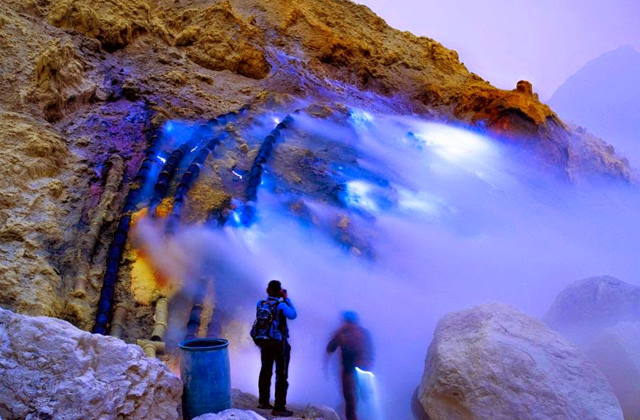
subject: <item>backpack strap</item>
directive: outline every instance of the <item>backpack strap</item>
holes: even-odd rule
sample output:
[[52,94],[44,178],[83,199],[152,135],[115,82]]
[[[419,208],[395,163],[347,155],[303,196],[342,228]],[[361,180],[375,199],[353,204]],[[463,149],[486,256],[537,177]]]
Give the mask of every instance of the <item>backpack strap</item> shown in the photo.
[[278,307],[281,302],[277,300],[266,300],[267,304],[272,308],[272,312],[274,308],[277,312]]

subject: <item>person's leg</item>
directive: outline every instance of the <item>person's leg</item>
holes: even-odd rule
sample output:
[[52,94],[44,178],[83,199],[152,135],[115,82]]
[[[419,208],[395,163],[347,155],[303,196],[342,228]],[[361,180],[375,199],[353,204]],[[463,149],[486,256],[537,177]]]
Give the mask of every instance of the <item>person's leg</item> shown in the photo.
[[288,373],[290,358],[291,347],[287,341],[284,341],[280,347],[280,351],[276,358],[276,380],[275,403],[274,405],[276,410],[285,408],[286,404],[288,385]]
[[273,346],[268,343],[261,347],[261,368],[259,378],[259,404],[266,407],[270,405],[270,389],[273,370],[273,365],[277,355]]
[[347,420],[357,420],[356,409],[357,402],[356,385],[356,377],[355,372],[351,371],[344,371],[342,374],[342,378],[343,392],[345,400],[346,412],[345,412]]

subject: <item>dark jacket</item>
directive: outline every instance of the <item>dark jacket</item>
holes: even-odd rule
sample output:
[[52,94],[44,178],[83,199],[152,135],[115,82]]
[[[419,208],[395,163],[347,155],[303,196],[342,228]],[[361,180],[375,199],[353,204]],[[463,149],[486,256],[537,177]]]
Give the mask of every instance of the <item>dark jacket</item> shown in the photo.
[[326,349],[328,353],[333,353],[339,348],[341,349],[342,367],[345,372],[353,371],[357,367],[367,371],[372,368],[374,356],[373,348],[369,332],[356,323],[347,322],[335,332]]

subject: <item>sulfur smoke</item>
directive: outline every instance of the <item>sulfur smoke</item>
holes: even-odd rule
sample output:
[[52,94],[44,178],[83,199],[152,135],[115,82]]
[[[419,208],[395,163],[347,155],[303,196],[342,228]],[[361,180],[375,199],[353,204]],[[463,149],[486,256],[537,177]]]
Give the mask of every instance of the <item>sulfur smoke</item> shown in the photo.
[[[199,283],[191,279],[214,278],[215,316],[221,322],[221,333],[232,341],[231,359],[233,386],[256,394],[260,355],[247,336],[258,299],[263,298],[268,279],[281,279],[299,313],[298,319],[290,323],[292,351],[289,400],[293,403],[320,403],[339,408],[340,398],[335,365],[327,371],[323,370],[324,348],[343,310],[356,310],[374,338],[377,353],[375,369],[380,403],[386,419],[410,419],[410,398],[421,377],[425,354],[438,319],[448,312],[491,301],[509,303],[534,316],[542,316],[557,293],[573,280],[606,273],[636,284],[640,283],[640,224],[637,220],[640,197],[636,187],[607,183],[571,185],[540,169],[528,155],[474,131],[411,118],[377,115],[353,109],[345,120],[315,118],[302,113],[295,116],[296,134],[287,135],[277,147],[258,194],[256,223],[243,227],[237,212],[224,227],[182,226],[168,236],[162,221],[145,220],[138,225],[137,236],[160,269],[183,281],[186,293],[195,293]],[[334,162],[323,161],[328,178],[317,182],[340,186],[329,199],[286,181],[287,154],[296,147],[307,149],[316,156],[337,156]],[[179,338],[185,314],[171,334]]]

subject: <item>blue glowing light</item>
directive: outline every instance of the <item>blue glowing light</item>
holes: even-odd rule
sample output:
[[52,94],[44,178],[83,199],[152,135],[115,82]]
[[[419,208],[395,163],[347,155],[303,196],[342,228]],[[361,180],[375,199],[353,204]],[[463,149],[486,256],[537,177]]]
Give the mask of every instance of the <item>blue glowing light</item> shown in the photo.
[[164,129],[165,133],[169,134],[173,131],[174,127],[174,125],[172,121],[169,121],[164,125]]
[[357,367],[356,368],[357,373],[364,375],[367,375],[371,377],[375,378],[375,376],[372,372],[363,370]]
[[234,175],[240,179],[243,179],[243,176],[239,173],[234,170],[232,170],[232,172]]
[[482,136],[476,133],[471,131],[445,125],[432,123],[419,123],[420,131],[409,133],[411,139],[431,148],[442,157],[450,162],[457,163],[482,158],[480,159],[486,160],[488,154],[492,151],[490,142]]
[[159,160],[163,163],[166,163],[166,158],[161,157],[163,156],[158,155],[156,156],[158,160]]
[[371,123],[374,119],[373,115],[366,111],[355,109],[351,109],[350,114],[350,119],[354,124],[359,125],[366,125]]
[[361,180],[352,180],[345,183],[346,189],[344,199],[347,205],[369,211],[374,212],[379,209],[373,196],[373,185]]
[[380,420],[383,418],[382,413],[375,375],[372,372],[366,371],[356,367],[356,372],[359,391],[358,412],[362,413],[362,417],[372,420]]

